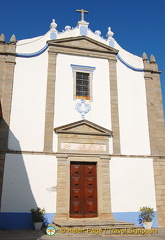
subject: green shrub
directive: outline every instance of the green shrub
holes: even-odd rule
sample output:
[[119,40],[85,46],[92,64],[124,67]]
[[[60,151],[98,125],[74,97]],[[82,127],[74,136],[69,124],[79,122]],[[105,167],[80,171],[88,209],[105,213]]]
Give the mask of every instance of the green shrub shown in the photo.
[[32,215],[33,222],[43,222],[44,220],[45,209],[44,208],[42,209],[38,207],[36,208],[38,209],[32,209],[30,210]]
[[153,208],[147,207],[141,207],[140,210],[141,212],[139,216],[139,221],[143,222],[147,221],[145,222],[151,222],[153,219],[155,214],[154,213]]

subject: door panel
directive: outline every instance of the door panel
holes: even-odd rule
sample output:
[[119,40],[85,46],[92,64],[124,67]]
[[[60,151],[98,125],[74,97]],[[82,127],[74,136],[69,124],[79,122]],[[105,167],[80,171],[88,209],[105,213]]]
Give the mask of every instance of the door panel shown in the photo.
[[88,218],[92,217],[96,217],[97,215],[97,199],[96,182],[96,165],[91,165],[91,164],[89,165],[84,165],[84,217]]
[[97,189],[96,168],[96,163],[89,163],[71,162],[70,173],[70,217],[81,218],[85,218],[96,217],[97,215]]
[[71,174],[70,189],[71,199],[72,199],[70,203],[70,207],[71,217],[83,218],[83,193],[81,190],[83,187],[83,165],[79,164],[71,164]]

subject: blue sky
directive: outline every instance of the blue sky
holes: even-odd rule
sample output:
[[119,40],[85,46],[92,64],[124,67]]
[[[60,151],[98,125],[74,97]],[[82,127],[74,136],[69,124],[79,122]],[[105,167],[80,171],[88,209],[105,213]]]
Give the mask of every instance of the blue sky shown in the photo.
[[49,29],[50,24],[53,18],[55,18],[58,25],[57,29],[60,33],[66,25],[70,25],[71,27],[75,27],[80,19],[80,14],[75,11],[82,8],[89,11],[89,14],[85,14],[85,20],[89,22],[89,28],[93,31],[100,30],[104,38],[106,37],[107,29],[110,25],[114,34],[115,40],[126,50],[141,57],[143,52],[145,52],[149,58],[152,53],[155,57],[159,66],[159,70],[162,71],[161,77],[162,91],[163,95],[164,113],[165,111],[165,0],[85,0],[81,1],[75,0],[30,0],[26,1],[22,0],[14,0],[3,1],[1,0],[0,17],[0,34],[4,32],[7,42],[8,42],[12,34],[15,34],[18,41],[19,40],[44,35]]

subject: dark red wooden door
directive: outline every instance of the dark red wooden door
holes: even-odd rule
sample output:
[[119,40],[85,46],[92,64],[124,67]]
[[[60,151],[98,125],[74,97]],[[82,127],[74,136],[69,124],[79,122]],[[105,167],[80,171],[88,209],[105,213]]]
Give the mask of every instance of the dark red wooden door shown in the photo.
[[97,188],[96,167],[96,163],[73,162],[72,163],[71,161],[70,170],[70,217],[77,218],[86,218],[97,217]]

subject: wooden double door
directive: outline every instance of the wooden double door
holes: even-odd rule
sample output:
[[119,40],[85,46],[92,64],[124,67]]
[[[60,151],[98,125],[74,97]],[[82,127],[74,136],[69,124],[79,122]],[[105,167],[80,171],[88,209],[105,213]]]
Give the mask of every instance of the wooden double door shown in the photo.
[[71,162],[70,167],[70,217],[75,218],[88,218],[97,217],[97,178],[96,163],[80,162]]

